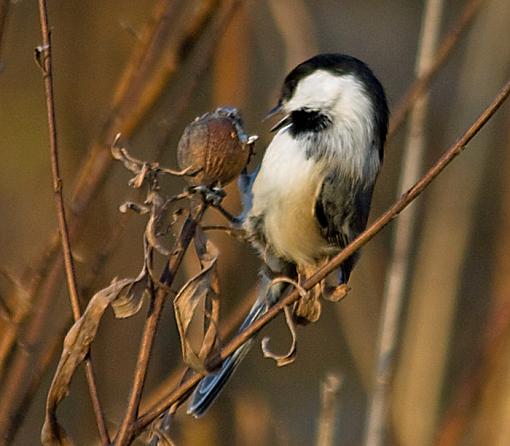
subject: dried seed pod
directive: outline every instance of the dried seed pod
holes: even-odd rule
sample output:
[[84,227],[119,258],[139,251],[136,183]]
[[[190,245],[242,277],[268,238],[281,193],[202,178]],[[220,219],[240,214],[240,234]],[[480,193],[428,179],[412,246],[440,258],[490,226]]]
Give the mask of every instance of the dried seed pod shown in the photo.
[[196,175],[187,177],[189,182],[193,185],[219,185],[224,186],[237,177],[248,163],[252,149],[252,145],[256,137],[247,137],[242,128],[240,116],[235,108],[219,108],[213,112],[206,114],[196,119],[186,127],[177,147],[177,157],[179,166],[182,170],[191,167],[192,172],[199,171]]

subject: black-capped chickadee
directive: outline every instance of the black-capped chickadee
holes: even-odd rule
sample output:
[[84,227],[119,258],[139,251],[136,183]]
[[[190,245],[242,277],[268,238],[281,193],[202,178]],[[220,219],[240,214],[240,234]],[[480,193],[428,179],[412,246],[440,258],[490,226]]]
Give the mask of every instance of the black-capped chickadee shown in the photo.
[[[287,285],[283,283],[274,286],[266,293],[267,286],[275,275],[285,275],[293,277],[318,265],[337,253],[366,228],[373,189],[380,169],[388,124],[388,108],[383,87],[365,63],[353,57],[339,54],[320,54],[302,63],[292,70],[285,79],[279,101],[272,113],[283,113],[284,117],[272,129],[276,134],[266,151],[259,169],[250,176],[246,175],[240,180],[245,202],[242,223],[252,243],[258,250],[266,265],[262,274],[263,282],[259,297],[239,330],[245,329],[279,299]],[[194,392],[187,412],[199,417],[210,406],[252,344],[251,339],[224,361],[220,369],[205,377]],[[337,279],[337,284],[347,282],[357,257],[352,255],[341,267]]]

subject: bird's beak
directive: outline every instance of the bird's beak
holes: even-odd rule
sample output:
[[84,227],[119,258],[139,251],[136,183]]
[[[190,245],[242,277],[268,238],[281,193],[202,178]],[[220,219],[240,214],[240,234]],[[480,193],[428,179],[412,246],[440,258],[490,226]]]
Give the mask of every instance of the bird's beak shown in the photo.
[[[265,121],[270,118],[284,112],[283,107],[283,105],[280,101],[265,117],[263,120]],[[289,116],[286,115],[273,126],[269,131],[273,132],[277,131],[286,125],[289,121]]]
[[282,112],[283,108],[283,106],[281,102],[279,102],[275,107],[270,110],[268,114],[264,117],[264,121]]

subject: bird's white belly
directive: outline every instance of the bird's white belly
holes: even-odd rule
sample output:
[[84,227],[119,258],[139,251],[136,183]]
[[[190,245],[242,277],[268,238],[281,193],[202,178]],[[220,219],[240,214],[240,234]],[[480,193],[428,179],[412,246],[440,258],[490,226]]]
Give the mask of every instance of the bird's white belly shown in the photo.
[[275,254],[300,265],[313,263],[325,254],[328,244],[321,234],[314,214],[315,200],[318,189],[321,173],[316,162],[311,159],[306,159],[305,154],[295,146],[296,142],[284,133],[276,136],[266,153],[260,170],[252,188],[253,198],[253,205],[248,216],[262,219],[263,223],[264,236]]

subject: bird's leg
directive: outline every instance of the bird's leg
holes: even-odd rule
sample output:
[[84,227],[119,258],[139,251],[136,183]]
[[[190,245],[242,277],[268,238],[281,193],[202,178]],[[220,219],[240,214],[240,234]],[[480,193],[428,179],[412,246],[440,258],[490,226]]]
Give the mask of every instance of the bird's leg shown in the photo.
[[204,201],[211,206],[219,211],[230,223],[234,225],[238,225],[241,223],[241,219],[233,215],[222,206],[221,203],[224,198],[226,194],[223,188],[219,186],[212,186],[200,185],[193,188],[193,190],[201,194]]
[[[316,322],[320,317],[321,312],[320,293],[320,288],[316,286],[311,289],[294,304],[293,311],[294,317],[297,323],[304,325],[311,322]],[[301,285],[306,279],[310,275],[309,272],[313,272],[314,268],[305,266],[299,269],[298,274],[298,283]]]

